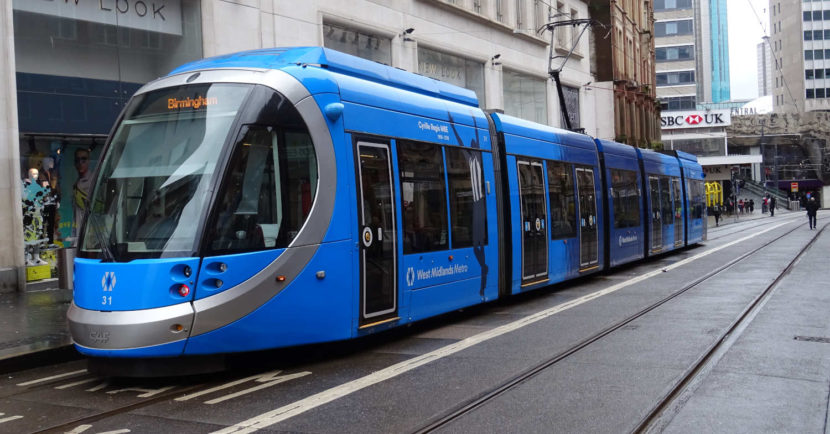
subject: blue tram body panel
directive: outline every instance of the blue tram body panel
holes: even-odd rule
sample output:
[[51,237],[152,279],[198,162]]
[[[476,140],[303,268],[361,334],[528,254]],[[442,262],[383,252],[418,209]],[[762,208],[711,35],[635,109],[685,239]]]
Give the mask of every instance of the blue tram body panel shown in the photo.
[[[212,82],[206,76],[225,81],[269,86],[286,95],[307,127],[316,153],[317,191],[303,218],[307,219],[286,245],[276,245],[276,228],[259,225],[268,249],[226,254],[197,253],[205,256],[108,262],[81,257],[76,259],[76,293],[69,321],[80,352],[97,357],[165,357],[239,352],[349,339],[583,275],[644,257],[651,224],[648,176],[702,180],[702,171],[693,156],[678,153],[674,158],[499,114],[485,115],[472,91],[325,48],[303,47],[265,49],[214,57],[181,66],[155,85],[158,90]],[[442,154],[447,215],[446,248],[420,253],[405,253],[404,236],[417,235],[419,228],[404,225],[404,174],[399,166],[402,141],[429,143]],[[615,229],[615,202],[602,198],[610,194],[610,169],[636,171],[645,201],[640,201],[640,226]],[[395,289],[365,279],[374,233],[365,217],[374,205],[392,218],[388,228],[377,227],[377,245],[386,250],[383,260]],[[449,194],[450,148],[470,165],[472,199]],[[454,246],[453,198],[469,207],[473,216],[472,247]],[[551,178],[567,172],[572,184],[570,208],[552,203]],[[705,238],[703,219],[692,220],[688,192],[682,206],[689,223],[679,222],[689,243]],[[673,241],[674,225],[660,227],[661,238]],[[392,293],[391,309],[366,307],[383,302]],[[232,153],[238,146],[230,137],[222,149]],[[185,283],[192,291],[183,298],[177,290]],[[661,243],[659,252],[677,247],[675,242]],[[303,193],[292,192],[294,202],[300,202]],[[217,173],[229,172],[229,167],[217,167]]]
[[[666,184],[662,181],[675,179],[679,183],[682,178],[680,163],[677,158],[650,150],[637,148],[637,152],[642,161],[644,172],[644,185],[647,192],[645,207],[650,211],[646,216],[646,226],[650,242],[647,250],[652,254],[673,250],[683,245],[685,225],[682,217],[686,215],[684,201],[679,197],[675,197],[671,184]],[[667,194],[670,199],[670,205],[654,209],[654,191],[650,183],[654,177],[661,179],[659,186],[661,194]],[[654,215],[659,215],[659,220],[654,219]],[[680,229],[675,229],[675,224],[680,225]],[[656,229],[658,222],[661,228]],[[675,223],[679,217],[681,222]],[[656,237],[660,237],[656,243]]]
[[[703,184],[702,184],[706,176],[695,155],[680,151],[674,151],[679,161],[682,168],[684,181],[684,188],[688,189],[684,197],[686,204],[686,244],[689,245],[701,242],[705,240],[706,232],[706,207],[704,206],[702,194]],[[698,189],[692,189],[692,182],[698,182]],[[692,196],[693,191],[697,193],[697,197]]]
[[[98,259],[75,258],[74,288],[78,288],[73,295],[74,301],[77,306],[85,309],[107,311],[122,311],[157,308],[188,302],[193,298],[193,291],[184,297],[177,292],[183,283],[193,290],[199,268],[199,258],[140,259],[125,263],[102,262]],[[185,275],[185,267],[190,267],[190,278]]]
[[[505,168],[509,190],[510,215],[506,217],[505,226],[510,235],[512,258],[508,258],[512,269],[510,293],[517,293],[600,270],[602,266],[598,259],[604,254],[603,244],[598,237],[594,247],[598,256],[596,263],[585,267],[581,263],[581,251],[583,247],[581,228],[591,225],[597,228],[599,235],[604,225],[601,201],[596,200],[602,193],[601,182],[597,149],[592,139],[586,136],[542,125],[500,114],[492,114],[496,131],[502,135],[507,164]],[[535,228],[527,221],[523,221],[519,182],[518,164],[534,164],[541,163],[543,183],[539,186],[544,189],[546,213],[542,227],[551,228],[552,205],[548,203],[548,186],[547,166],[553,162],[563,162],[570,165],[573,174],[573,167],[588,168],[593,171],[593,188],[591,193],[596,209],[591,221],[579,218],[580,212],[579,200],[575,203],[577,220],[571,223],[578,228],[571,237],[552,239],[549,230],[545,230],[545,256],[547,264],[543,276],[528,279],[523,268],[531,253],[526,250],[527,233]]]
[[620,204],[615,202],[617,196],[613,193],[612,180],[612,170],[623,170],[636,173],[636,185],[638,197],[642,197],[642,174],[640,170],[637,151],[630,146],[602,139],[595,139],[598,148],[602,154],[605,168],[603,175],[607,181],[607,189],[604,193],[608,207],[607,214],[607,231],[608,235],[605,243],[609,257],[608,262],[611,268],[629,262],[644,258],[644,248],[645,238],[643,222],[645,217],[648,213],[643,208],[643,200],[637,200],[639,220],[637,224],[618,228],[615,223]]

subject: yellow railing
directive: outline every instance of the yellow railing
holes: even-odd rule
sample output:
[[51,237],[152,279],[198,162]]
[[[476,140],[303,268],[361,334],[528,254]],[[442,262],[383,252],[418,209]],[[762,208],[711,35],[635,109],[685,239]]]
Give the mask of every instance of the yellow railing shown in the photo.
[[706,201],[707,207],[716,206],[714,205],[723,206],[723,193],[722,188],[719,182],[706,182],[705,187]]

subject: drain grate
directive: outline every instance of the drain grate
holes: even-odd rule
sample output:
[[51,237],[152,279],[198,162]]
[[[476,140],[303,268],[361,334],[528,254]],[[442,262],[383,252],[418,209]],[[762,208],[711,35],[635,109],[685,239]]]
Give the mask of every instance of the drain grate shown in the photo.
[[795,336],[794,339],[798,341],[814,342],[823,343],[830,343],[830,338],[826,337],[801,336]]

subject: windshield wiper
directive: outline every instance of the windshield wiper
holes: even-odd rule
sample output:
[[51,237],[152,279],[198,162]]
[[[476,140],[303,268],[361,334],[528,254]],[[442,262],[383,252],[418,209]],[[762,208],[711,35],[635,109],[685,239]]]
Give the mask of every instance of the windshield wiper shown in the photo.
[[87,221],[86,228],[93,233],[98,242],[101,247],[102,258],[102,262],[116,262],[115,256],[110,248],[107,240],[103,233],[101,233],[99,223],[99,217],[91,211],[91,202],[85,198],[84,203],[86,207],[85,216],[85,220],[89,220],[93,216],[97,218],[92,221]]

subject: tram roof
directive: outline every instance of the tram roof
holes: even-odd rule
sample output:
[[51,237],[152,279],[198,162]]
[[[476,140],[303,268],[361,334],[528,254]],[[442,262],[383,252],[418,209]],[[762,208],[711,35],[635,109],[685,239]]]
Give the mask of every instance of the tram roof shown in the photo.
[[492,117],[495,124],[496,130],[505,133],[564,145],[568,145],[585,149],[596,150],[596,145],[592,138],[586,135],[558,128],[545,125],[503,114],[493,112]]
[[473,91],[428,77],[385,65],[327,48],[319,47],[285,47],[254,50],[227,54],[187,63],[173,70],[170,75],[199,70],[229,68],[247,68],[278,69],[299,65],[316,66],[343,74],[467,105],[478,107],[478,99]]

